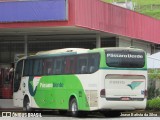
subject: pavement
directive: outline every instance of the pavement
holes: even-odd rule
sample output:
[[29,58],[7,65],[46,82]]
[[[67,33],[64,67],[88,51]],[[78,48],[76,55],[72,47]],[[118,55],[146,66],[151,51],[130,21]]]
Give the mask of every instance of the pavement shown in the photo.
[[15,110],[20,109],[22,108],[18,108],[14,106],[13,105],[13,99],[0,99],[0,110]]
[[[22,108],[18,108],[14,106],[13,105],[13,99],[0,99],[0,113],[4,111],[22,111]],[[140,110],[135,110],[137,111],[125,112],[124,111],[124,115],[129,115],[133,114],[138,116],[141,115],[147,115],[151,117],[155,117],[155,115],[160,116],[160,111],[154,111]],[[49,113],[48,110],[47,113]],[[40,111],[43,112],[45,111]]]

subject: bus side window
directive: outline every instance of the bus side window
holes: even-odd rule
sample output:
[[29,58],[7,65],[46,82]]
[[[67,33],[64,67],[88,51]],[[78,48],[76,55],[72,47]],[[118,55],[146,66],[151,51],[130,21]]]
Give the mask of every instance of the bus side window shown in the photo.
[[31,58],[29,61],[29,76],[33,76],[33,60]]
[[20,86],[20,85],[22,74],[23,65],[23,61],[19,61],[17,64],[15,73],[14,86],[14,92],[17,92]]
[[65,61],[65,65],[63,66],[65,66],[64,71],[64,73],[69,74],[74,74],[75,73],[75,69],[76,57],[74,56],[75,57],[68,56],[70,57],[66,57]]
[[43,64],[43,71],[44,75],[49,75],[53,74],[53,59],[49,58],[48,59],[44,59]]
[[67,74],[71,73],[70,72],[70,63],[71,65],[70,61],[70,57],[67,57],[65,60],[65,65],[64,72]]
[[87,74],[88,72],[88,55],[81,55],[78,57],[78,61],[77,72],[79,74]]
[[55,59],[54,66],[54,74],[63,74],[63,73],[64,69],[63,71],[64,67],[64,58],[63,57],[59,57]]
[[29,76],[29,61],[31,60],[26,59],[24,63],[26,63],[24,65],[24,69],[23,76]]
[[70,60],[70,64],[71,62],[70,67],[70,73],[75,74],[76,72],[76,67],[77,57],[75,56],[71,59]]
[[33,72],[34,76],[38,75],[42,75],[42,60],[34,60],[34,67]]
[[91,54],[89,60],[89,73],[92,73],[97,71],[99,67],[99,54]]

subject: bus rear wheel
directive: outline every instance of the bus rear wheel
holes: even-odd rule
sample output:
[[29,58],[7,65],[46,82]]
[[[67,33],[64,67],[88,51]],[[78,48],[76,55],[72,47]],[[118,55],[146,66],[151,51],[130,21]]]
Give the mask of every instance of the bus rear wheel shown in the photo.
[[78,111],[78,106],[77,102],[75,98],[71,99],[69,107],[69,110],[72,117],[79,117],[80,115],[80,111]]

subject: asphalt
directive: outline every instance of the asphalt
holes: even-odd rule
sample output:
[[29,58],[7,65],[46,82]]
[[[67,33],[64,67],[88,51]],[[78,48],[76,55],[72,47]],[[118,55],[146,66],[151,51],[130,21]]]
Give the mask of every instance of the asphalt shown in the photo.
[[21,110],[23,108],[18,108],[13,105],[13,99],[0,99],[0,111],[6,110],[4,111],[10,110],[14,110],[12,111],[17,110]]
[[[13,105],[13,99],[0,99],[0,112],[7,111],[22,111],[22,108],[18,108],[14,106]],[[150,111],[146,110],[138,110],[134,111],[130,112],[132,113],[128,112],[124,112],[124,114],[128,114],[126,115],[133,113],[135,115],[139,115],[141,114],[146,115],[144,114],[151,116],[149,117],[154,117],[154,114],[157,114],[157,116],[160,116],[160,111],[154,111],[148,110]],[[53,111],[46,111],[47,114]],[[38,111],[40,112],[44,112],[45,115],[45,111]]]

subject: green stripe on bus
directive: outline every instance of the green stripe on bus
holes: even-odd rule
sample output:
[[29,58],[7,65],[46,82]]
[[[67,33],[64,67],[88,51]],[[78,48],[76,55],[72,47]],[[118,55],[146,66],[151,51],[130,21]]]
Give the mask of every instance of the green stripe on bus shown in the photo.
[[108,68],[104,67],[103,69],[103,67],[99,69],[104,70],[136,70],[147,71],[147,68]]
[[[30,94],[35,95],[33,96],[35,100],[35,101],[39,108],[43,108],[60,109],[68,109],[69,107],[69,100],[72,95],[77,99],[79,110],[90,110],[89,107],[85,92],[81,83],[79,79],[74,75],[56,75],[52,76],[43,76],[40,80],[36,88],[36,91],[32,91]],[[31,90],[33,90],[33,88],[28,88]],[[29,87],[33,87],[31,84]]]

